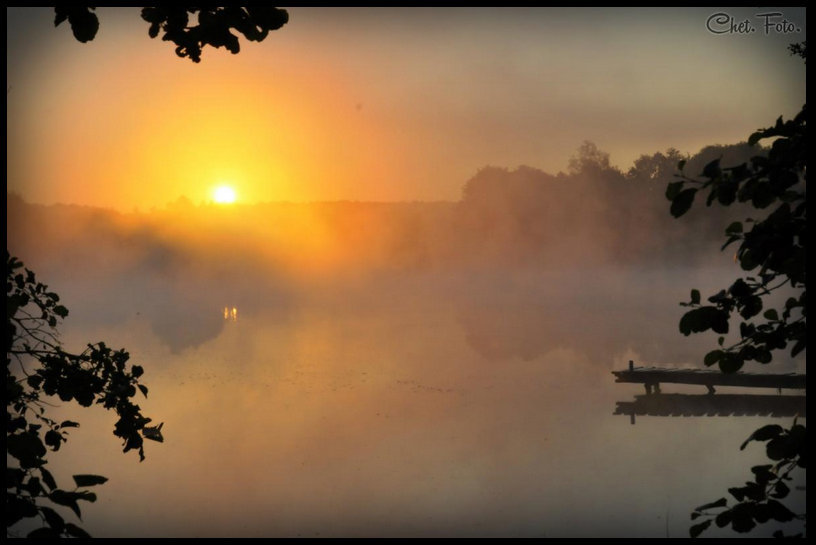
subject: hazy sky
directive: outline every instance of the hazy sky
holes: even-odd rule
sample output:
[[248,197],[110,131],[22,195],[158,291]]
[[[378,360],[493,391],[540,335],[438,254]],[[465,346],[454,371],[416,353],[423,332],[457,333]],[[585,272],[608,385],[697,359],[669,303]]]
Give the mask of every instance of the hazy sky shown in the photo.
[[[165,205],[183,195],[196,202],[210,199],[216,184],[231,184],[243,202],[286,200],[457,200],[464,183],[481,167],[530,165],[552,172],[562,170],[583,140],[592,140],[624,170],[640,155],[674,147],[693,154],[706,144],[735,143],[781,116],[793,116],[805,101],[805,65],[787,52],[786,45],[806,39],[805,8],[509,9],[391,9],[289,8],[290,22],[259,45],[242,39],[240,54],[205,48],[200,65],[176,56],[170,43],[150,39],[137,8],[99,8],[100,30],[94,42],[79,44],[66,23],[54,29],[52,8],[8,8],[7,17],[8,189],[35,203],[63,202],[131,209]],[[756,32],[715,34],[707,29],[706,20],[718,11],[751,23]],[[766,26],[762,13],[774,13],[771,22],[792,21],[791,27]]]

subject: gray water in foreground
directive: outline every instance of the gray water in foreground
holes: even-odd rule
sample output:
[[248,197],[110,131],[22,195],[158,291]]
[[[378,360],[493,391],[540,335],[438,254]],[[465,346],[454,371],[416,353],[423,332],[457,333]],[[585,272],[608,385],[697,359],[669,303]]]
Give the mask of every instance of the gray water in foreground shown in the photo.
[[[639,417],[633,426],[628,416],[614,415],[615,401],[629,401],[644,389],[636,384],[615,384],[611,371],[629,364],[698,366],[713,337],[683,337],[676,327],[689,287],[715,287],[731,271],[583,270],[500,274],[403,274],[375,279],[348,280],[224,300],[217,289],[199,290],[193,306],[185,295],[163,303],[161,316],[153,303],[138,304],[141,285],[110,298],[127,300],[128,313],[100,317],[106,310],[66,284],[66,302],[72,310],[63,338],[69,348],[93,339],[128,348],[135,363],[143,364],[150,398],[138,401],[147,415],[164,422],[164,444],[147,442],[147,458],[141,465],[135,453],[124,454],[112,433],[113,414],[62,407],[58,412],[83,423],[49,464],[59,482],[69,482],[72,473],[97,473],[109,477],[95,504],[83,504],[83,527],[97,537],[336,536],[376,537],[412,536],[687,537],[692,508],[726,495],[728,487],[741,485],[764,454],[758,443],[741,452],[738,445],[756,428],[772,420],[767,417]],[[702,393],[703,387],[666,386],[663,391]],[[794,491],[790,505],[804,507],[804,492]],[[791,417],[772,421],[788,426]]]

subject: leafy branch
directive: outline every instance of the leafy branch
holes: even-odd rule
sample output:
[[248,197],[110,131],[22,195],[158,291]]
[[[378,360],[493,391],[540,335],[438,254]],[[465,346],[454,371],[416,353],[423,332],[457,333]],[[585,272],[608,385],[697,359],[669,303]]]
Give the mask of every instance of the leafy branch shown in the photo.
[[[706,206],[717,202],[726,207],[734,202],[749,203],[758,209],[775,208],[763,219],[732,223],[724,230],[727,240],[722,249],[738,242],[735,258],[744,271],[757,271],[755,275],[737,279],[729,288],[720,291],[707,299],[710,305],[702,305],[699,290],[692,290],[689,302],[680,304],[692,308],[681,319],[679,327],[683,335],[711,330],[721,335],[729,333],[729,318],[736,312],[743,320],[739,325],[740,341],[728,347],[723,347],[724,337],[718,338],[721,348],[709,352],[703,360],[708,367],[718,363],[723,372],[737,372],[747,360],[765,364],[772,361],[772,351],[790,349],[791,358],[806,350],[806,296],[805,281],[806,259],[806,106],[794,119],[784,122],[780,117],[773,127],[755,132],[747,141],[753,145],[764,139],[775,138],[767,155],[752,157],[750,166],[745,162],[737,167],[721,168],[719,160],[711,161],[703,170],[700,181],[683,175],[684,160],[679,163],[679,180],[669,184],[665,196],[672,201],[671,212],[674,217],[681,217],[690,209],[698,192],[707,191]],[[783,307],[764,310],[763,298],[786,285],[797,293],[787,299]],[[763,320],[750,322],[761,314]]]
[[[175,52],[180,57],[187,57],[196,63],[200,62],[202,50],[207,45],[218,48],[224,47],[235,55],[240,51],[239,39],[231,30],[235,30],[247,40],[259,42],[265,39],[270,31],[278,30],[288,22],[288,12],[283,9],[259,5],[247,7],[182,7],[166,4],[142,8],[141,18],[150,24],[148,33],[151,38],[156,38],[161,31],[163,41],[172,41],[176,46]],[[99,21],[94,7],[72,6],[55,7],[55,27],[67,20],[74,36],[78,41],[85,43],[93,40],[99,29]],[[197,24],[191,24],[191,19],[197,19]]]
[[[103,484],[108,479],[95,475],[74,475],[76,489],[70,491],[59,488],[51,472],[46,468],[48,451],[56,452],[68,438],[68,430],[80,425],[69,420],[58,422],[47,416],[46,407],[51,405],[45,398],[57,397],[63,402],[75,401],[84,408],[96,404],[115,411],[119,417],[112,432],[123,441],[124,451],[138,450],[140,461],[144,459],[144,439],[163,441],[161,426],[148,426],[152,419],[142,416],[140,407],[131,400],[139,390],[146,398],[149,390],[137,380],[145,373],[141,365],[128,366],[129,354],[123,350],[112,350],[103,343],[89,344],[79,355],[64,351],[59,342],[57,326],[68,314],[67,308],[59,304],[59,296],[37,280],[35,274],[6,252],[7,287],[7,317],[4,332],[7,345],[6,370],[7,424],[6,518],[7,534],[12,535],[10,528],[24,519],[38,517],[46,525],[29,533],[29,537],[87,537],[87,533],[73,523],[68,523],[52,508],[41,504],[46,499],[57,505],[68,507],[81,519],[80,501],[95,502],[96,494],[82,488]],[[12,361],[16,362],[18,370],[12,370]]]
[[[738,372],[746,362],[771,363],[774,352],[789,350],[791,359],[807,351],[806,258],[806,211],[807,144],[806,105],[794,119],[785,121],[780,117],[774,126],[754,132],[747,141],[750,146],[767,139],[772,141],[766,155],[753,156],[749,162],[723,169],[719,159],[707,164],[697,180],[683,174],[684,160],[679,163],[679,179],[667,185],[666,196],[671,202],[670,212],[676,218],[684,215],[692,206],[697,194],[708,192],[705,205],[729,206],[736,202],[749,204],[756,210],[771,209],[765,218],[731,222],[725,229],[726,240],[721,251],[737,242],[735,258],[744,272],[756,271],[750,276],[736,279],[730,286],[707,298],[708,304],[702,304],[699,290],[691,289],[690,300],[680,305],[690,308],[681,318],[678,329],[685,335],[711,330],[719,335],[719,348],[708,352],[703,359],[706,366],[718,365],[724,373]],[[795,422],[789,431],[777,425],[769,425],[759,429],[742,445],[741,450],[751,441],[767,441],[766,454],[773,463],[752,467],[754,478],[744,486],[728,489],[738,503],[729,507],[726,498],[700,506],[691,515],[692,521],[702,516],[707,519],[690,526],[690,535],[697,538],[714,523],[719,527],[729,526],[737,532],[749,532],[759,523],[804,520],[804,514],[795,514],[779,501],[788,496],[791,471],[805,467],[806,427]],[[767,297],[784,288],[790,292],[783,305],[777,308],[766,308]],[[731,317],[739,315],[739,340],[725,347],[725,335],[729,334]]]
[[[751,470],[754,476],[754,480],[746,482],[745,486],[729,488],[729,492],[737,502],[729,508],[727,498],[723,497],[716,501],[697,507],[691,515],[691,520],[696,520],[702,517],[706,519],[693,525],[690,529],[690,537],[697,537],[714,523],[718,527],[722,528],[730,525],[734,531],[742,533],[751,531],[757,524],[771,521],[788,522],[795,520],[805,520],[805,514],[796,514],[779,501],[789,495],[790,489],[787,483],[792,480],[791,473],[798,468],[806,469],[806,428],[795,421],[789,430],[777,425],[767,425],[755,431],[741,446],[741,451],[752,441],[767,441],[766,450],[767,457],[777,463],[754,466]],[[777,537],[784,537],[783,532],[779,530],[773,534]],[[803,537],[799,534],[791,537]]]

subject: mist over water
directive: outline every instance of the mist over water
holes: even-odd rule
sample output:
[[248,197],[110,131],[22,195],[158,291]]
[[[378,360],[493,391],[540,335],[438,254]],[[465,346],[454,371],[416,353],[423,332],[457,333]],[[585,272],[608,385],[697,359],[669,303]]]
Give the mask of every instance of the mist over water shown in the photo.
[[[610,371],[635,364],[696,367],[716,338],[681,335],[676,327],[691,287],[710,294],[735,278],[737,266],[715,246],[690,252],[675,235],[655,234],[648,216],[636,225],[589,220],[604,213],[551,215],[552,222],[573,218],[559,235],[539,230],[518,208],[491,218],[461,203],[273,205],[227,209],[182,206],[142,216],[68,207],[40,207],[9,198],[9,247],[58,294],[71,313],[61,329],[65,347],[78,350],[91,340],[129,349],[133,362],[143,365],[150,398],[139,401],[145,414],[164,424],[164,444],[148,443],[145,463],[125,454],[111,433],[114,418],[100,410],[57,409],[83,425],[48,463],[60,483],[75,473],[97,473],[111,478],[98,492],[99,501],[83,507],[85,528],[98,537],[452,536],[687,537],[690,510],[743,482],[764,454],[758,446],[739,452],[740,443],[769,417],[639,417],[633,426],[628,416],[613,414],[616,404],[643,392],[641,385],[615,384]],[[637,248],[669,247],[658,255],[627,249],[625,228],[642,234]],[[804,361],[778,361],[774,371],[803,369]],[[479,222],[489,222],[488,235],[478,232]],[[797,500],[804,508],[804,492],[795,491]]]

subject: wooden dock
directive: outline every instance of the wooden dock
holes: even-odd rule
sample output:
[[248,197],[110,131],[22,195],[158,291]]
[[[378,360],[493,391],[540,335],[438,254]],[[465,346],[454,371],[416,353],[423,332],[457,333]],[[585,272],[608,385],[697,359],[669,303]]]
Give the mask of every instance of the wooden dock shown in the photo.
[[634,363],[630,361],[628,370],[618,371],[612,371],[617,383],[644,383],[647,395],[654,393],[661,393],[660,384],[671,383],[702,385],[706,386],[710,394],[715,393],[715,386],[730,386],[759,388],[790,389],[806,389],[806,375],[793,373],[781,374],[767,374],[739,372],[730,374],[723,373],[718,370],[698,369],[676,369],[649,367],[635,367]]
[[702,394],[665,394],[655,395],[636,395],[634,400],[617,402],[614,415],[629,415],[633,425],[636,416],[687,417],[734,416],[754,416],[789,417],[806,414],[806,396],[799,395],[735,394],[720,394],[716,395]]

